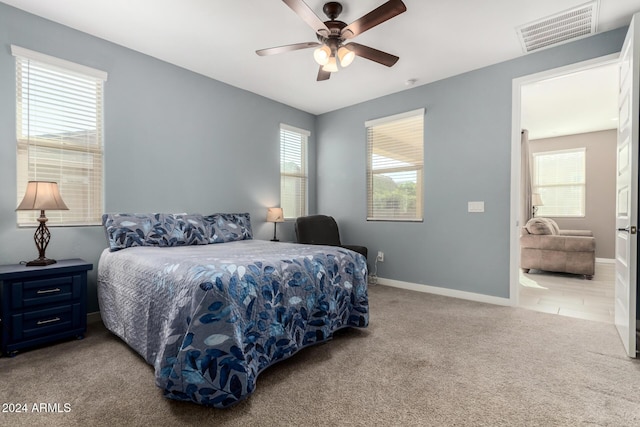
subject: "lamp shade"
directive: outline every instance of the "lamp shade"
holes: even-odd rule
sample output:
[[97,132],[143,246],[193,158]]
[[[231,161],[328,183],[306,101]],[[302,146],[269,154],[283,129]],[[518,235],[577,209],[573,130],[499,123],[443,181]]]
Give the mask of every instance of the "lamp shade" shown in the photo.
[[23,200],[15,210],[68,210],[68,208],[62,199],[56,182],[34,181],[29,181]]
[[326,65],[329,60],[329,58],[331,54],[331,49],[326,45],[324,45],[314,50],[314,58],[316,62],[320,65]]
[[268,208],[267,215],[267,222],[284,222],[283,209],[281,208]]
[[541,196],[539,193],[533,193],[532,196],[532,206],[544,206]]
[[338,68],[337,64],[336,57],[332,55],[329,59],[328,61],[322,68],[323,71],[332,72],[338,72]]
[[338,57],[340,61],[340,65],[344,68],[348,66],[352,63],[355,58],[355,53],[348,48],[344,46],[341,46],[338,50]]

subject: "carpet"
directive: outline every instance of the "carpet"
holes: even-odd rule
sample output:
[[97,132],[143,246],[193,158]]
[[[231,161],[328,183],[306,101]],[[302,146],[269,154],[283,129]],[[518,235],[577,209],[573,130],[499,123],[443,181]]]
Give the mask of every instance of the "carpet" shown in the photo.
[[103,426],[153,425],[288,426],[640,426],[640,362],[627,358],[614,325],[379,286],[370,287],[371,325],[364,330],[350,329],[339,331],[330,342],[305,349],[290,358],[267,369],[259,376],[255,393],[245,401],[229,409],[213,409],[165,399],[154,383],[153,368],[98,322],[90,323],[85,340],[64,342],[19,353],[15,358],[0,358],[0,399],[4,411],[26,403],[27,412],[0,413],[0,424],[16,426]]

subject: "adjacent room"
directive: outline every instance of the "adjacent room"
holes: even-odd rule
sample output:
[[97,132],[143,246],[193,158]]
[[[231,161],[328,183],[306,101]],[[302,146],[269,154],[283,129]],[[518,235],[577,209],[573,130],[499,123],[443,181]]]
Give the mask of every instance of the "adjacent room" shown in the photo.
[[126,0],[0,0],[0,330],[1,419],[12,425],[334,425],[338,426],[555,425],[639,425],[640,417],[636,356],[638,155],[640,104],[640,7],[638,0],[457,1],[377,0],[330,2],[316,0],[208,1]]
[[[589,267],[594,266],[593,274],[577,274],[593,272],[562,266],[555,272],[541,270],[520,274],[519,305],[533,310],[614,323],[614,304],[615,222],[616,187],[616,147],[618,116],[618,68],[616,62],[605,61],[588,69],[568,71],[523,86],[521,111],[523,128],[527,129],[533,197],[531,217],[551,218],[561,230],[592,230],[592,239],[595,249],[589,256]],[[541,263],[522,267],[542,267]]]

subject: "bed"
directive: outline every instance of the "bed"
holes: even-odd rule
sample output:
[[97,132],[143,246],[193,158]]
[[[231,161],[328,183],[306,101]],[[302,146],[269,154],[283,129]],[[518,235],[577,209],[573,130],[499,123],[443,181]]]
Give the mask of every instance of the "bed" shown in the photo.
[[100,256],[98,272],[98,293],[101,316],[106,327],[124,341],[154,367],[156,384],[168,398],[217,407],[228,407],[248,397],[255,389],[257,376],[266,368],[293,355],[302,348],[329,340],[335,331],[347,327],[366,328],[369,318],[366,259],[360,254],[338,247],[269,242],[253,239],[248,214],[215,214],[210,216],[162,214],[107,214],[102,219],[110,246]]

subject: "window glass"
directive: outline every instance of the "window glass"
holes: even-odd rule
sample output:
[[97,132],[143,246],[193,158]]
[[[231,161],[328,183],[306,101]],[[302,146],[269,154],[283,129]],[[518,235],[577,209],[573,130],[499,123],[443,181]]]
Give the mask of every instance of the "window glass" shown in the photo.
[[[48,225],[100,225],[103,209],[103,84],[106,79],[106,73],[13,46],[12,51],[16,57],[17,153],[17,203],[21,201],[25,193],[28,181],[52,181],[58,183],[61,196],[69,210],[63,211],[47,211]],[[17,225],[37,225],[38,211],[17,211]]]
[[307,150],[308,138],[310,134],[308,131],[281,124],[280,133],[280,161],[281,183],[281,205],[285,219],[291,219],[307,215],[307,208],[308,204],[307,195],[308,191]]
[[533,193],[539,193],[543,204],[538,207],[537,216],[556,217],[583,217],[585,213],[586,176],[585,171],[585,148],[533,153]]
[[424,109],[366,122],[367,132],[367,220],[415,221],[423,219],[423,173],[424,139],[423,135],[424,119]]

